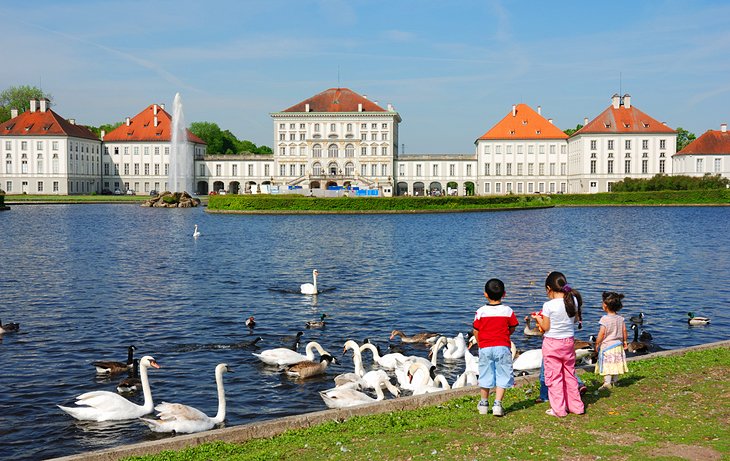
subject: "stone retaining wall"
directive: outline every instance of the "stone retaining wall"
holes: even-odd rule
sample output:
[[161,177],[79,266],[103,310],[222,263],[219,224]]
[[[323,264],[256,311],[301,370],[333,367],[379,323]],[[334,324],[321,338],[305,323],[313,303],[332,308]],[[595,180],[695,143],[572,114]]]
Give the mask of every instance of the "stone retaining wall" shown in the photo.
[[[473,386],[417,396],[410,396],[344,409],[337,409],[320,411],[220,429],[194,434],[175,436],[167,439],[121,446],[110,449],[57,458],[54,461],[115,461],[124,457],[154,454],[164,450],[179,450],[211,441],[242,442],[253,439],[272,437],[291,429],[300,429],[330,421],[343,421],[355,416],[383,413],[404,410],[410,410],[430,405],[436,405],[455,398],[468,395],[478,395],[478,388]],[[730,347],[730,340],[665,351],[629,358],[630,361],[656,357],[679,355],[688,351],[724,347]],[[516,386],[521,386],[533,382],[538,378],[537,374],[516,378]]]

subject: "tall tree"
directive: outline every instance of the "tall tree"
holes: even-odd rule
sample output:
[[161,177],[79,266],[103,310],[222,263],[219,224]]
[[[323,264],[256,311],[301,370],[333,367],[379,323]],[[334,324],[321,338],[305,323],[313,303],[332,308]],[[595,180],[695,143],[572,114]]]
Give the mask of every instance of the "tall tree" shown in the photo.
[[102,130],[106,133],[108,133],[120,126],[122,125],[122,122],[117,122],[115,123],[107,124],[103,124],[98,127],[92,126],[88,126],[89,129],[98,136],[100,136]]
[[676,151],[678,152],[689,144],[696,139],[695,134],[688,131],[678,126],[677,130],[677,142]]
[[569,136],[570,136],[582,128],[583,128],[583,125],[581,124],[577,124],[575,129],[567,129],[563,132]]
[[12,86],[4,90],[0,94],[0,124],[10,119],[11,109],[17,109],[19,114],[29,109],[29,101],[32,99],[46,98],[52,100],[51,95],[34,86]]

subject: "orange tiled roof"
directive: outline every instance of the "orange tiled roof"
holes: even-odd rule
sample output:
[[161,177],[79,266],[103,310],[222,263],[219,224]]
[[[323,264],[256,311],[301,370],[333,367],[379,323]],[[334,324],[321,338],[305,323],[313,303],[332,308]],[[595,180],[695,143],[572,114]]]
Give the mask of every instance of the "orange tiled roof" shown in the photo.
[[576,136],[580,134],[597,133],[605,134],[612,133],[676,133],[676,131],[667,126],[644,113],[632,105],[628,108],[621,104],[617,110],[612,104],[608,108],[582,128],[571,135]]
[[[151,142],[167,142],[171,141],[172,122],[170,113],[168,113],[159,105],[152,104],[135,116],[131,118],[129,126],[124,123],[104,136],[104,142],[144,141]],[[186,129],[188,141],[200,144],[207,144],[202,139],[193,134],[190,130]],[[157,127],[154,123],[154,111],[155,105],[157,108]]]
[[717,130],[709,130],[693,141],[684,148],[675,154],[676,155],[708,154],[715,155],[730,155],[730,132],[724,132]]
[[33,112],[26,111],[0,125],[0,136],[66,136],[96,140],[100,140],[97,136],[85,126],[72,124],[49,108],[43,112],[39,110]]
[[566,139],[568,136],[561,130],[526,104],[517,104],[514,113],[511,110],[504,118],[478,139],[481,140],[490,140],[497,139],[501,140],[538,139]]
[[306,105],[309,104],[309,112],[358,112],[358,104],[362,104],[362,111],[367,112],[386,112],[383,108],[366,98],[347,88],[330,88],[314,96],[284,110],[283,112],[305,112]]

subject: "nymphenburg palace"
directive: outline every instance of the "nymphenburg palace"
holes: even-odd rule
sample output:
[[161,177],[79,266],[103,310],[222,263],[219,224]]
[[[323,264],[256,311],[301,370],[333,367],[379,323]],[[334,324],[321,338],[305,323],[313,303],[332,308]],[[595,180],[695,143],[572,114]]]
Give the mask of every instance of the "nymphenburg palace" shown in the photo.
[[[548,193],[591,193],[611,191],[612,184],[625,178],[649,178],[659,173],[691,175],[719,174],[730,178],[730,136],[724,123],[719,130],[709,130],[681,151],[676,152],[676,131],[633,106],[630,95],[614,95],[609,106],[592,120],[585,119],[581,129],[568,136],[542,113],[541,109],[518,103],[507,109],[505,117],[476,139],[473,154],[402,154],[398,148],[400,115],[390,103],[385,107],[346,88],[331,88],[286,109],[271,114],[274,135],[273,155],[208,155],[205,142],[188,131],[190,159],[193,164],[195,192],[256,193],[270,191],[326,195],[327,191],[351,187],[381,195],[475,194],[482,195]],[[0,188],[11,194],[87,194],[106,190],[143,193],[167,189],[172,119],[163,104],[152,104],[133,117],[127,117],[120,127],[98,137],[87,128],[52,111],[48,99],[31,100],[29,109],[21,113],[12,109],[11,119],[0,125],[0,151],[6,163],[0,170]]]

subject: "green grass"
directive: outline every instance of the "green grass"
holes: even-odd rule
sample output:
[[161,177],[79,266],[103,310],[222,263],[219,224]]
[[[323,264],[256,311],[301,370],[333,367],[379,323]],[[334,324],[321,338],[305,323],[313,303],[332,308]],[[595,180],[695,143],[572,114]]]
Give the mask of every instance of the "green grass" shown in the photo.
[[596,194],[516,195],[460,197],[383,197],[377,198],[363,197],[319,198],[296,195],[235,195],[211,196],[207,208],[213,211],[271,212],[401,212],[426,211],[465,211],[481,209],[507,209],[554,206],[629,205],[683,205],[730,204],[730,189],[714,190],[606,193]]
[[730,459],[730,348],[717,348],[668,357],[655,358],[630,363],[630,371],[613,390],[599,393],[595,391],[603,380],[591,373],[583,374],[590,389],[584,397],[587,413],[558,419],[545,415],[547,404],[535,404],[537,384],[508,390],[504,403],[507,414],[502,418],[479,415],[476,409],[478,396],[457,398],[441,405],[425,407],[416,410],[357,417],[341,422],[329,422],[306,429],[288,431],[276,437],[239,443],[213,442],[176,452],[168,451],[153,456],[126,458],[130,461],[281,460],[381,459],[385,460],[426,459],[470,460],[477,459],[594,459],[614,460],[681,459],[673,456],[691,453],[694,459]]
[[40,195],[21,194],[17,195],[7,195],[5,198],[6,204],[39,202],[50,203],[108,203],[131,202],[142,202],[150,197],[147,195]]

